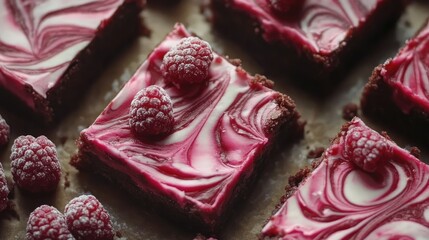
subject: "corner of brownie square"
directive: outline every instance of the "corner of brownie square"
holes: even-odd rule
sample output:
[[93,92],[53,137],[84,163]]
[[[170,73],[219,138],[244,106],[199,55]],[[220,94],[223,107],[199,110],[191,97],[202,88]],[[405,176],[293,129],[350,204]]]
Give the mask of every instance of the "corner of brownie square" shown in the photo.
[[375,68],[371,77],[365,87],[361,99],[361,106],[364,114],[391,126],[400,131],[426,144],[429,143],[429,60],[428,56],[429,52],[429,22],[426,22],[416,36],[406,42],[405,46],[401,49],[393,59],[389,59],[383,64]]
[[98,76],[110,60],[133,39],[137,37],[143,26],[139,15],[145,4],[145,0],[113,0],[103,1],[87,0],[77,1],[57,0],[35,1],[11,0],[0,0],[0,94],[1,100],[9,103],[10,109],[39,120],[47,125],[58,119],[74,106],[84,91]]
[[399,147],[384,134],[381,135],[368,127],[359,118],[355,118],[344,126],[320,159],[311,168],[303,169],[294,177],[290,178],[290,184],[281,204],[262,230],[261,238],[286,239],[420,239],[426,239],[429,235],[429,166],[422,162],[409,152]]
[[[209,19],[217,29],[236,40],[247,49],[267,68],[305,81],[295,81],[312,90],[328,92],[332,89],[333,83],[342,79],[351,65],[367,52],[361,50],[373,44],[374,40],[399,18],[409,1],[405,0],[359,0],[355,1],[319,0],[274,1],[266,0],[210,0],[207,9]],[[279,6],[284,9],[278,11]]]
[[[209,66],[207,79],[203,82],[179,87],[171,82],[165,80],[161,65],[167,52],[184,40],[192,36],[182,24],[176,24],[173,30],[153,51],[123,88],[90,127],[82,131],[78,144],[79,152],[70,163],[80,169],[91,169],[118,183],[138,198],[151,203],[167,216],[200,232],[216,232],[231,211],[231,207],[247,190],[267,159],[267,155],[277,138],[298,139],[303,135],[303,124],[292,100],[287,96],[271,89],[272,82],[262,76],[252,76],[239,66],[234,65],[227,59],[213,51],[213,60]],[[135,95],[141,90],[154,85],[159,86],[170,96],[173,107],[174,125],[172,130],[162,138],[141,138],[130,125],[130,105]]]

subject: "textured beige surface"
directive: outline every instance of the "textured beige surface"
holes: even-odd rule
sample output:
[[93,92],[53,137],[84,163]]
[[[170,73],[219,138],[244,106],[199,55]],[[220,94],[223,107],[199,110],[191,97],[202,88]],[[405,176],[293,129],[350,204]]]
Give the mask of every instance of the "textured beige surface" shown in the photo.
[[[57,191],[51,195],[35,196],[23,194],[16,188],[14,201],[20,219],[8,215],[0,216],[0,239],[24,239],[27,217],[33,209],[42,204],[53,205],[62,211],[66,203],[72,198],[84,193],[94,194],[105,206],[111,214],[115,225],[115,229],[120,231],[125,239],[191,239],[196,235],[174,225],[153,213],[147,213],[145,204],[137,201],[117,187],[98,178],[85,173],[79,173],[67,163],[76,149],[74,142],[82,129],[89,126],[130,77],[154,46],[169,32],[176,21],[183,22],[193,31],[210,42],[217,51],[233,58],[241,58],[245,69],[252,73],[264,73],[263,69],[258,65],[237,45],[227,41],[218,34],[213,34],[210,27],[200,14],[197,0],[184,0],[170,8],[159,6],[146,9],[143,14],[147,25],[152,31],[151,38],[140,38],[106,70],[102,77],[96,81],[80,104],[77,110],[64,119],[58,127],[48,132],[40,130],[37,126],[3,110],[0,102],[0,112],[12,126],[12,139],[23,134],[45,134],[56,142],[63,169],[63,175],[69,174],[70,187],[65,188],[63,179]],[[357,103],[363,87],[375,66],[394,55],[407,38],[413,35],[429,15],[429,3],[422,1],[410,6],[395,29],[387,32],[383,38],[351,71],[349,76],[338,87],[331,96],[324,100],[315,99],[309,94],[289,86],[288,81],[281,76],[267,76],[277,82],[275,88],[290,95],[296,102],[299,110],[307,122],[305,138],[297,144],[285,147],[280,153],[276,154],[272,164],[268,165],[247,200],[238,208],[221,235],[221,239],[254,239],[261,229],[263,223],[270,215],[282,194],[288,177],[302,167],[311,162],[307,157],[308,151],[317,147],[326,147],[329,143],[329,139],[336,135],[341,125],[345,122],[341,117],[342,107],[349,102]],[[0,152],[0,159],[10,177],[9,166],[10,144],[7,149]],[[403,139],[388,130],[392,138],[404,147],[404,143],[413,144],[412,141]],[[366,124],[378,130],[387,130],[369,120]]]

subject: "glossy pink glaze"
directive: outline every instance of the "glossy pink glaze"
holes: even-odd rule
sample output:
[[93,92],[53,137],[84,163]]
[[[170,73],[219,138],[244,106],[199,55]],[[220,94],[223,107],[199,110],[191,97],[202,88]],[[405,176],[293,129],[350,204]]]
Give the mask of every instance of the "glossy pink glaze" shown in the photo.
[[[116,97],[90,127],[82,132],[82,136],[93,149],[93,154],[97,155],[106,165],[128,175],[142,191],[169,198],[181,206],[190,205],[208,221],[221,214],[225,203],[230,199],[233,189],[241,178],[252,174],[255,161],[269,143],[273,134],[266,132],[266,125],[281,114],[276,100],[279,93],[258,84],[250,85],[251,76],[215,53],[209,72],[209,79],[207,83],[179,89],[165,82],[160,71],[162,59],[166,52],[183,38],[190,35],[182,25],[177,24],[174,29],[167,37],[150,55]],[[171,97],[173,104],[175,126],[172,134],[161,140],[138,140],[129,129],[128,121],[130,104],[135,94],[141,89],[152,84],[162,86]],[[112,157],[107,159],[104,155]]]
[[321,55],[328,55],[337,49],[345,39],[349,31],[359,27],[364,24],[366,19],[370,16],[372,11],[384,0],[305,0],[301,9],[297,9],[287,16],[283,17],[274,12],[269,5],[267,0],[229,0],[231,7],[238,9],[247,13],[255,18],[262,26],[263,36],[266,41],[270,42],[279,40],[282,41],[292,42],[301,49],[304,48]]
[[94,37],[98,29],[104,21],[111,17],[123,0],[107,0],[103,1],[89,0],[50,0],[40,1],[18,0],[0,0],[0,87],[10,91],[34,110],[34,102],[31,92],[33,90],[42,97],[46,98],[48,92],[59,80],[77,54],[87,46]]
[[391,85],[395,90],[394,100],[404,113],[409,113],[414,108],[421,109],[429,113],[429,21],[417,36],[407,42],[404,48],[402,48],[395,58],[384,64],[381,74],[387,83]]
[[263,229],[264,236],[276,236],[280,239],[352,239],[356,240],[365,239],[426,239],[429,235],[429,166],[420,161],[394,143],[389,141],[391,157],[384,166],[372,174],[364,171],[355,165],[351,160],[344,157],[344,141],[347,134],[355,127],[363,127],[369,129],[360,119],[355,118],[349,126],[325,153],[319,166],[302,182],[297,190],[282,206]]

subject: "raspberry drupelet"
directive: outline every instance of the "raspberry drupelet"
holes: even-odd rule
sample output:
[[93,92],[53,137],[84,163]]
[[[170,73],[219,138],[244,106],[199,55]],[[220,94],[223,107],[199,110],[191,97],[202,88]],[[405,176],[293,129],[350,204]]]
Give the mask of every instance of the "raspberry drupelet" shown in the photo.
[[34,210],[30,215],[27,223],[26,234],[26,240],[43,240],[47,239],[66,240],[71,240],[75,239],[72,235],[68,229],[64,216],[56,208],[46,205],[42,205]]
[[9,139],[10,129],[9,125],[7,124],[4,118],[0,115],[0,147],[4,146],[8,143]]
[[8,200],[9,190],[8,187],[7,182],[3,168],[1,162],[0,165],[0,212],[7,208]]
[[131,104],[129,124],[135,133],[140,136],[157,136],[169,133],[173,128],[174,121],[172,101],[164,89],[156,85],[152,85],[139,91],[135,96]]
[[385,162],[390,151],[387,142],[387,140],[377,133],[362,127],[358,127],[351,129],[345,140],[345,155],[351,159],[355,164],[364,170],[368,172],[375,172],[379,166]]
[[66,205],[65,210],[65,214],[66,222],[70,231],[76,239],[93,240],[108,240],[113,239],[114,233],[110,217],[108,213],[103,206],[94,196],[90,195],[83,195],[73,199]]
[[161,66],[161,70],[166,81],[171,82],[178,87],[185,84],[196,84],[204,82],[208,77],[210,65],[213,59],[213,53],[209,43],[196,37],[188,37],[183,39],[175,46],[170,49],[165,55]]
[[12,147],[11,160],[11,171],[14,180],[19,187],[30,192],[45,192],[54,190],[60,181],[61,173],[61,169],[56,150],[56,146],[49,139],[44,136],[40,136],[36,138],[28,135],[29,136],[21,136],[16,139]]

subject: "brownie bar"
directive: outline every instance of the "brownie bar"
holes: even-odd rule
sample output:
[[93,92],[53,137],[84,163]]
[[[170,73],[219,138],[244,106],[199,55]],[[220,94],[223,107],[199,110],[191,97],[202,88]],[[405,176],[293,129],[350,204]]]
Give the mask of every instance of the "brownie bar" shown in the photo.
[[350,68],[351,65],[359,59],[366,51],[362,51],[363,47],[372,46],[371,42],[379,36],[391,25],[397,20],[405,8],[408,1],[401,1],[391,0],[381,1],[373,11],[367,17],[364,22],[357,27],[353,27],[348,30],[344,38],[340,43],[337,48],[327,53],[319,53],[305,46],[299,46],[294,38],[289,38],[285,36],[280,40],[272,39],[269,43],[264,37],[264,28],[256,16],[250,14],[244,10],[234,8],[231,0],[211,0],[209,6],[209,11],[208,15],[211,22],[215,25],[216,29],[243,45],[257,60],[271,71],[286,73],[291,76],[305,81],[295,81],[299,84],[316,92],[323,94],[329,91],[335,82],[341,80]]
[[[303,124],[292,100],[287,96],[270,89],[273,83],[261,75],[251,76],[239,66],[235,65],[238,61],[230,61],[214,53],[214,57],[207,82],[181,88],[165,81],[161,73],[160,64],[164,55],[181,40],[192,35],[179,23],[160,45],[156,47],[129,82],[90,127],[82,132],[78,142],[79,152],[70,163],[80,169],[91,169],[118,183],[138,198],[148,202],[169,217],[191,228],[196,232],[211,233],[217,232],[230,214],[234,205],[249,189],[266,162],[273,146],[276,142],[284,144],[303,137]],[[164,88],[172,98],[175,111],[179,111],[175,117],[176,126],[172,133],[160,140],[144,140],[137,138],[131,130],[128,121],[130,103],[136,92],[143,88],[154,84]]]
[[396,96],[394,88],[387,84],[381,75],[382,65],[379,65],[374,71],[364,89],[361,100],[361,104],[362,112],[367,116],[378,121],[384,125],[389,126],[401,132],[401,133],[413,138],[423,143],[429,143],[429,135],[427,134],[429,131],[429,113],[422,109],[414,108],[408,113],[404,113],[400,107],[393,100]]
[[[132,179],[128,175],[109,167],[100,161],[100,157],[93,154],[93,146],[87,142],[83,135],[77,142],[79,153],[72,157],[70,164],[80,170],[97,174],[116,184],[137,199],[142,201],[153,207],[152,213],[160,213],[174,223],[182,225],[192,231],[212,235],[217,235],[233,214],[235,207],[248,196],[255,182],[268,163],[268,159],[271,159],[274,154],[278,153],[278,149],[284,147],[283,144],[295,142],[303,137],[304,123],[299,120],[300,116],[295,110],[294,104],[288,101],[284,101],[288,106],[285,110],[284,122],[288,122],[279,129],[278,125],[273,129],[278,134],[273,142],[272,146],[268,146],[262,155],[256,158],[257,165],[254,166],[254,173],[250,177],[246,176],[242,176],[233,191],[232,196],[222,216],[216,216],[221,220],[208,224],[204,223],[203,218],[194,207],[190,205],[184,208],[169,198],[151,192],[147,193],[142,191],[137,187]],[[117,161],[114,158],[110,161]],[[111,158],[106,155],[105,158]]]
[[429,166],[419,160],[411,153],[401,148],[391,141],[385,133],[379,134],[369,128],[359,118],[355,118],[350,122],[344,125],[322,157],[310,166],[299,171],[296,175],[289,178],[289,184],[286,188],[286,192],[270,219],[266,222],[259,239],[281,239],[285,238],[302,239],[392,239],[399,236],[414,239],[425,239],[429,233],[429,227],[423,212],[428,211],[429,197],[429,182],[426,176],[429,171]]
[[[143,8],[145,1],[137,0],[126,0],[119,6],[111,17],[103,21],[96,30],[89,44],[78,53],[68,65],[67,69],[58,78],[53,86],[47,86],[46,96],[43,96],[34,89],[31,84],[25,84],[21,94],[27,96],[28,100],[23,99],[0,84],[0,97],[2,101],[11,103],[5,106],[28,117],[31,117],[47,125],[59,119],[71,109],[76,106],[76,100],[82,97],[85,92],[84,89],[88,88],[100,74],[111,60],[126,47],[128,43],[139,35],[144,28],[141,22],[140,13]],[[12,78],[0,70],[0,83],[4,80],[4,84],[16,84]],[[16,87],[16,89],[21,89],[21,87]]]
[[375,68],[364,89],[361,99],[361,107],[364,114],[384,124],[394,128],[402,133],[426,144],[429,143],[429,107],[429,102],[427,94],[429,87],[425,79],[429,76],[427,70],[429,63],[425,58],[429,49],[427,46],[427,37],[429,33],[429,22],[427,22],[417,34],[415,37],[410,40],[406,44],[393,59],[389,59],[383,64]]

